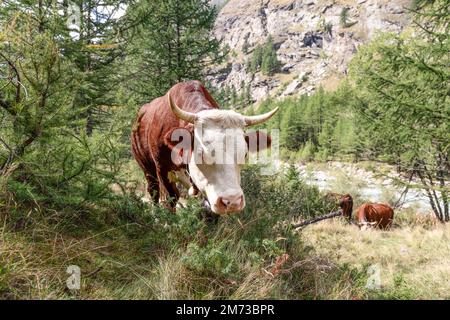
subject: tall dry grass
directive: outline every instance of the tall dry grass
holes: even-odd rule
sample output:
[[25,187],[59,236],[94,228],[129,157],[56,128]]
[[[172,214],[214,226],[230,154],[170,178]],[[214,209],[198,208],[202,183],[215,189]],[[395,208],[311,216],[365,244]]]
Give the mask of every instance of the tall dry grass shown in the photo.
[[374,229],[363,232],[355,225],[349,225],[341,220],[326,221],[303,230],[303,237],[306,243],[314,247],[316,253],[339,265],[349,265],[362,272],[367,272],[370,266],[378,267],[380,271],[381,288],[366,291],[365,296],[369,298],[380,298],[443,299],[450,299],[450,224],[444,225],[436,221],[433,217],[403,212],[397,214],[395,226],[391,230],[385,231]]

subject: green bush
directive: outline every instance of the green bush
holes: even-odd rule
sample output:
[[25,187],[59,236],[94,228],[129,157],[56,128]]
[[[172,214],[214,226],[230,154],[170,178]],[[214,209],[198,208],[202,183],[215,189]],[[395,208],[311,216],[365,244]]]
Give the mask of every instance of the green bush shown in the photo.
[[326,213],[330,210],[333,205],[324,200],[318,189],[314,186],[309,186],[304,183],[298,173],[295,167],[291,166],[286,174],[276,177],[259,175],[258,167],[251,167],[245,168],[242,172],[243,188],[246,196],[247,206],[246,211],[257,211],[257,208],[264,208],[265,213],[264,218],[272,222],[282,221],[300,217],[304,218]]
[[238,262],[233,256],[234,250],[230,250],[226,247],[228,246],[227,241],[208,241],[207,246],[201,247],[196,243],[189,243],[183,256],[182,259],[186,266],[191,269],[202,275],[217,277],[235,277],[238,269]]

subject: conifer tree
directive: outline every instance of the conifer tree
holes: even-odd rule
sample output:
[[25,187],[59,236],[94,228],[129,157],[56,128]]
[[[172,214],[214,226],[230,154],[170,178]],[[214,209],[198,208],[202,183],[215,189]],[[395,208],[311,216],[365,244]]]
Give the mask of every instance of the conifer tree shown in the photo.
[[136,100],[143,103],[166,93],[169,88],[177,82],[196,79],[200,80],[204,79],[206,67],[223,60],[223,51],[220,47],[220,43],[215,39],[211,32],[217,13],[215,8],[211,6],[208,0],[158,0],[146,1],[142,0],[128,10],[128,18],[132,21],[139,21],[129,32],[131,38],[127,47],[127,56],[124,65],[124,72],[126,81],[125,86],[126,90],[136,96]]
[[430,204],[437,218],[443,221],[450,221],[449,203],[450,141],[449,137],[450,127],[450,112],[448,80],[450,72],[448,62],[450,58],[449,25],[448,20],[449,8],[448,1],[416,1],[415,16],[416,34],[396,35],[387,34],[380,37],[359,51],[352,63],[350,73],[357,86],[355,91],[359,103],[355,105],[357,111],[363,116],[361,121],[365,120],[364,127],[372,137],[377,137],[377,143],[371,146],[385,155],[390,162],[397,163],[401,171],[420,180],[421,184],[429,199]]
[[263,73],[263,74],[271,76],[272,75],[276,72],[278,71],[280,64],[277,57],[275,47],[272,36],[269,36],[263,50],[262,57],[261,69]]

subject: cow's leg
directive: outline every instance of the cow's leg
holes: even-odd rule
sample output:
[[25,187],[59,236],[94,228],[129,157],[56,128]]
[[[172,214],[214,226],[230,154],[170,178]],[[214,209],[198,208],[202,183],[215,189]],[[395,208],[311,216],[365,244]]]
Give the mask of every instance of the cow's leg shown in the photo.
[[139,161],[140,159],[139,158],[138,163],[144,172],[147,183],[147,190],[153,203],[156,204],[158,203],[160,195],[159,185],[157,176],[157,172],[155,163],[152,161]]
[[193,181],[191,177],[189,177],[189,179],[191,187],[189,189],[188,194],[191,196],[196,196],[198,195],[200,191],[199,190]]
[[180,196],[180,195],[179,191],[174,182],[170,181],[169,176],[169,172],[166,170],[159,170],[158,175],[160,183],[160,192],[161,194],[165,194],[165,198],[161,200],[164,204],[173,209],[175,206]]
[[160,195],[159,185],[158,180],[156,176],[156,172],[152,173],[154,174],[148,174],[146,173],[147,186],[147,190],[150,196],[153,203],[156,204],[158,203]]

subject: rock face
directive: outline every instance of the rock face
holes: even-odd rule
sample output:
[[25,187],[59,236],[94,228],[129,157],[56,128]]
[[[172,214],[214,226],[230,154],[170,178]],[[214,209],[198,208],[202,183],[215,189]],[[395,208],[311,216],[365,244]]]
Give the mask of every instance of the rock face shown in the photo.
[[[224,65],[213,68],[209,81],[215,88],[234,87],[238,93],[242,90],[242,84],[250,84],[252,100],[259,101],[269,96],[280,97],[302,93],[311,93],[321,84],[326,90],[335,88],[340,79],[347,73],[348,64],[360,44],[365,43],[374,37],[377,32],[401,32],[408,24],[407,8],[411,1],[407,0],[388,1],[383,0],[230,0],[221,10],[216,21],[214,33],[231,51],[230,57]],[[280,71],[271,77],[265,76],[259,72],[252,74],[247,67],[247,62],[251,59],[254,48],[259,44],[264,44],[270,34],[274,40],[278,59],[281,63]],[[341,18],[344,8],[348,8],[346,23],[342,23]]]

